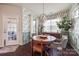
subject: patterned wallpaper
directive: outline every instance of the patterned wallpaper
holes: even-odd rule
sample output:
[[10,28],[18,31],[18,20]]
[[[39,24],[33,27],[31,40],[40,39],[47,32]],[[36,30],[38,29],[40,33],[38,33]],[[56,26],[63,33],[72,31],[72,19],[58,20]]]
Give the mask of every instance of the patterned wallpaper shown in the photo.
[[70,12],[70,16],[69,14],[71,21],[72,19],[73,25],[71,29],[69,34],[70,34],[69,38],[70,36],[70,42],[74,49],[79,53],[79,12],[78,14],[79,10],[79,4],[74,4],[71,9]]

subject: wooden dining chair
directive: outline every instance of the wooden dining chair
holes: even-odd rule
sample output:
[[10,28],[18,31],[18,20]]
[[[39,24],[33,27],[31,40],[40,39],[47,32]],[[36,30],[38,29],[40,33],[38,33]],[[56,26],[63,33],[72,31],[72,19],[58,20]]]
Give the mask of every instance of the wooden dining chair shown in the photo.
[[44,51],[42,43],[42,40],[41,42],[35,41],[33,41],[33,53],[37,52],[41,54],[41,57],[43,55],[43,51]]

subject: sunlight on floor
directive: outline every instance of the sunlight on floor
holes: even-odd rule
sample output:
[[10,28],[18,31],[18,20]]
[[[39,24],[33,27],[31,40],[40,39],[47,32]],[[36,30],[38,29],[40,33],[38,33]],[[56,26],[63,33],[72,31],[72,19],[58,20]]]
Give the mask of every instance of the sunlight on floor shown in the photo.
[[3,53],[13,52],[17,50],[16,49],[20,46],[18,45],[15,45],[11,46],[6,46],[0,49],[0,54]]

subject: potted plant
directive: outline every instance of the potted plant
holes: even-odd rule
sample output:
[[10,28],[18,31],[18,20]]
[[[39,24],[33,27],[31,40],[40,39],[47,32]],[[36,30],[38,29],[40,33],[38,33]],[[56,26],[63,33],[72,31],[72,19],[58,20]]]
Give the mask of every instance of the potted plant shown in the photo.
[[58,26],[60,30],[61,28],[61,33],[64,34],[66,34],[67,35],[69,31],[69,28],[70,30],[72,23],[71,25],[71,20],[69,20],[68,16],[67,16],[63,17],[63,19],[59,22],[57,22],[57,26]]

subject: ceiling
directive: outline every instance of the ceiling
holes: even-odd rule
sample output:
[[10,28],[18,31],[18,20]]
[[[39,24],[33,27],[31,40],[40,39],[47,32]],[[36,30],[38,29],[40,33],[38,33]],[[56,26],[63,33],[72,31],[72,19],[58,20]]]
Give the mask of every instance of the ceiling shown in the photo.
[[[53,14],[58,12],[61,11],[68,9],[72,6],[72,3],[44,3],[44,13],[47,14]],[[27,10],[25,11],[29,10],[32,14],[37,15],[39,15],[43,13],[43,3],[10,3],[10,5],[22,6],[23,7]]]

